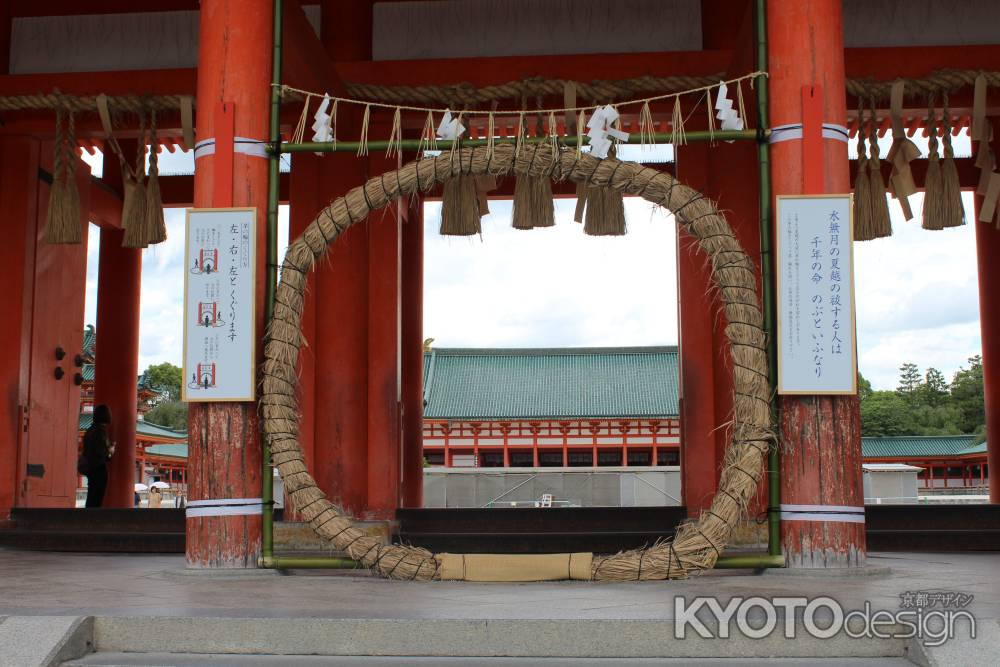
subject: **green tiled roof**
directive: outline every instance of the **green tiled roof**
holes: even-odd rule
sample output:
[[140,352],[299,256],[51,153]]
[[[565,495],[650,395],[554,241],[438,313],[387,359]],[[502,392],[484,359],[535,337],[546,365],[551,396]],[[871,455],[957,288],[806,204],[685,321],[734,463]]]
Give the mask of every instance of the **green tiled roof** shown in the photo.
[[150,454],[175,457],[187,459],[188,455],[188,446],[185,442],[184,444],[158,444],[149,446],[145,448],[146,453]]
[[85,382],[93,382],[95,377],[95,368],[94,364],[84,364],[81,370],[82,377]]
[[862,453],[864,458],[899,458],[953,456],[980,453],[986,453],[986,443],[973,444],[975,435],[954,435],[950,436],[907,436],[885,437],[862,437]]
[[432,419],[500,419],[614,417],[666,417],[678,415],[678,362],[677,347],[608,348],[478,349],[440,348],[424,354],[424,417]]
[[84,354],[94,355],[96,343],[96,331],[93,325],[87,325],[84,331],[84,334],[82,350]]
[[[136,434],[180,441],[187,439],[187,431],[178,431],[143,421],[137,421],[136,426]],[[93,419],[92,413],[81,413],[79,416],[79,430],[82,432],[86,430],[91,426]]]

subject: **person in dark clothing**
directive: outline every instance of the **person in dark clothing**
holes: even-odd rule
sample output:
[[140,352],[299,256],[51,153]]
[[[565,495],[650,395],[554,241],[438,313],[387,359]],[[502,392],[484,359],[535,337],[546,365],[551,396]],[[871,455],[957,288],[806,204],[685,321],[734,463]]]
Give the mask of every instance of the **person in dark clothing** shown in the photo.
[[93,422],[84,435],[83,448],[83,456],[86,466],[86,474],[88,481],[88,490],[85,508],[99,508],[102,504],[108,481],[108,475],[107,464],[114,452],[114,446],[110,439],[110,431],[111,415],[109,407],[103,404],[95,407],[93,414]]

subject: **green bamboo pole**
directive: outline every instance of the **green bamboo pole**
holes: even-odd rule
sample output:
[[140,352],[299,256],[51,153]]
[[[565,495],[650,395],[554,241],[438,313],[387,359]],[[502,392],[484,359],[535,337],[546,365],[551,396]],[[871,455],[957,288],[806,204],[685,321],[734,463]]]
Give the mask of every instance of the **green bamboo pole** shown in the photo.
[[781,568],[785,567],[785,559],[783,555],[746,554],[742,555],[722,556],[718,558],[715,565],[715,569],[750,569]]
[[[362,146],[361,142],[349,141],[324,142],[282,143],[279,152],[286,153],[309,152],[357,152]],[[749,129],[747,130],[691,131],[685,132],[685,139],[687,143],[709,141],[757,140],[760,135],[759,130]],[[419,140],[411,139],[398,142],[401,151],[415,151],[428,148]],[[386,140],[373,140],[366,143],[368,151],[384,151],[389,149],[391,143]],[[463,147],[484,146],[488,144],[488,139],[462,139],[459,145]],[[669,133],[655,133],[649,141],[656,143],[669,143],[674,137]],[[577,136],[557,137],[558,143],[563,146],[577,146]],[[551,142],[551,137],[526,137],[523,141],[530,144]],[[449,150],[453,142],[449,140],[437,140],[437,147],[441,150]],[[632,133],[626,144],[642,144],[639,133]],[[515,144],[515,139],[494,139],[495,144]],[[392,142],[392,147],[396,146],[397,142]]]
[[[274,313],[274,303],[277,279],[277,258],[280,155],[280,107],[281,101],[280,92],[282,61],[282,0],[274,0],[273,34],[272,85],[269,136],[271,150],[269,151],[268,194],[266,245],[265,327],[270,325]],[[261,433],[262,451],[262,560],[266,562],[273,554],[273,469],[270,449],[266,436]]]
[[265,568],[280,569],[360,569],[361,565],[349,557],[323,556],[269,556],[262,558],[261,566]]
[[[764,326],[767,337],[772,424],[778,425],[778,409],[775,394],[777,375],[777,338],[774,295],[774,272],[771,245],[771,209],[770,154],[766,128],[769,124],[769,100],[768,77],[760,76],[757,81],[758,124],[761,128],[761,134],[758,139],[759,197],[759,230],[760,238]],[[768,553],[774,557],[781,556],[780,515],[780,454],[776,442],[768,450],[768,480]],[[759,71],[767,71],[768,62],[765,0],[756,1],[756,66]]]
[[[360,569],[359,563],[347,557],[312,556],[271,556],[263,559],[263,567],[278,569]],[[716,561],[715,569],[756,569],[785,567],[785,557],[781,555],[743,554],[745,555],[722,556]]]

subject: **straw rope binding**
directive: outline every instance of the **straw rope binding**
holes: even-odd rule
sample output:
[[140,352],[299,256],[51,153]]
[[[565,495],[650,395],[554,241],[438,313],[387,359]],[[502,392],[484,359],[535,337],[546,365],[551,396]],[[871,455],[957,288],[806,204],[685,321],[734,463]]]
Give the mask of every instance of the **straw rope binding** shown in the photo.
[[680,524],[673,540],[661,542],[647,548],[593,559],[591,574],[593,580],[674,579],[712,567],[758,488],[766,453],[774,438],[770,420],[765,331],[757,293],[755,268],[714,203],[665,173],[634,163],[596,157],[546,143],[522,146],[516,156],[513,145],[496,145],[488,159],[485,147],[462,147],[455,160],[448,153],[415,161],[355,188],[326,207],[287,250],[276,295],[274,317],[266,336],[261,409],[265,436],[294,507],[321,537],[380,575],[393,579],[428,580],[440,578],[441,559],[424,548],[382,544],[380,539],[364,534],[317,486],[305,464],[299,441],[298,378],[296,368],[300,349],[305,343],[301,327],[306,278],[339,235],[394,199],[466,176],[507,174],[564,179],[643,197],[672,211],[681,229],[696,239],[711,268],[713,284],[723,305],[734,383],[734,404],[730,439],[716,497],[698,520]]

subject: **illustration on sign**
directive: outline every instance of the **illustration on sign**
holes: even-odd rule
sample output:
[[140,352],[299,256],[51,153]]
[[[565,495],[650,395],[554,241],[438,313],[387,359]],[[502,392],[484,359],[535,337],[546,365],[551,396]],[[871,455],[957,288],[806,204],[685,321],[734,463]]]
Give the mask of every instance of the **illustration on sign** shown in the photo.
[[856,392],[856,360],[853,285],[851,195],[780,196],[777,203],[778,363],[779,375],[778,392],[784,394],[852,394]]
[[185,301],[184,401],[252,401],[255,395],[254,348],[255,339],[254,324],[255,247],[256,211],[251,208],[228,209],[187,209]]

